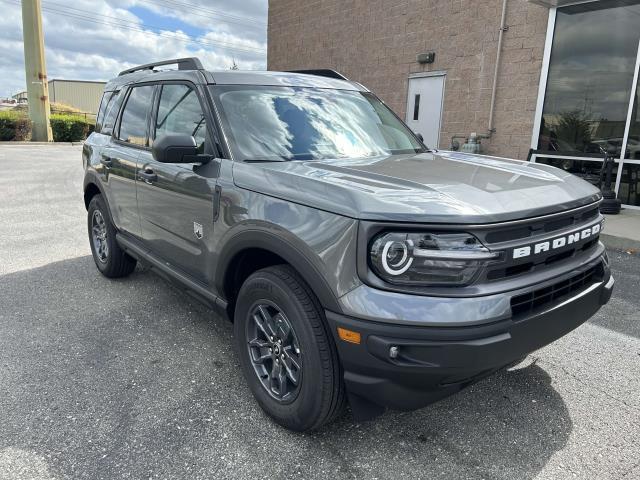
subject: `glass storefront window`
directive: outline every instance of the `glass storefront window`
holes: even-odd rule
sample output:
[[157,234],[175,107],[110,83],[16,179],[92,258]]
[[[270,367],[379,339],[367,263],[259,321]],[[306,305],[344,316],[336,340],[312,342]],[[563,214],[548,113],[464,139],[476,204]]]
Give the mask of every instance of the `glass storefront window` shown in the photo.
[[640,113],[639,109],[640,99],[640,87],[637,88],[631,106],[631,111],[629,131],[625,155],[625,159],[640,160]]
[[630,163],[624,163],[623,165],[620,185],[618,191],[618,197],[622,202],[624,204],[629,205],[640,206],[640,164]]
[[[607,150],[617,149],[618,157],[621,152],[632,86],[640,36],[640,1],[604,0],[558,8],[539,138],[538,149],[551,152],[572,155],[602,157]],[[629,137],[629,155],[640,155],[640,123],[636,123]]]
[[[601,161],[587,160],[578,160],[562,158],[557,158],[537,157],[535,162],[553,166],[573,174],[580,177],[596,186],[598,186],[601,171],[603,163]],[[614,187],[616,178],[618,163],[614,165],[612,176],[612,187]]]

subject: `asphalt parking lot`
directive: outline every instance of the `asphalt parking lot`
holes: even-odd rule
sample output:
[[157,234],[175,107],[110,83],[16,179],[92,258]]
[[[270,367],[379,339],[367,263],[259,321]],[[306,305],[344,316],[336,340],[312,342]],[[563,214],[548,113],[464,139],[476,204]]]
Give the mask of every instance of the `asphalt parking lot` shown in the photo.
[[390,412],[373,421],[356,425],[347,414],[335,424],[313,434],[293,434],[273,424],[258,408],[244,382],[232,348],[230,324],[151,273],[138,268],[128,279],[113,281],[101,277],[90,258],[81,188],[81,146],[0,146],[0,479],[297,478],[562,479],[567,478],[640,479],[640,255],[610,251],[617,284],[613,299],[595,318],[559,341],[539,351],[514,370],[502,372],[461,393],[420,411],[409,413]]

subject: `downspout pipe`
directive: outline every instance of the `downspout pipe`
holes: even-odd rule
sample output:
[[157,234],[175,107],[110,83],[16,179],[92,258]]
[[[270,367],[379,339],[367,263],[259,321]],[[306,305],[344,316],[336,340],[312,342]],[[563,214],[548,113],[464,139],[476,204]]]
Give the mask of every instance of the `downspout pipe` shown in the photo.
[[489,138],[495,132],[494,123],[495,104],[497,89],[499,69],[500,65],[502,50],[502,46],[504,33],[508,30],[508,26],[506,26],[506,22],[507,0],[503,0],[501,19],[498,39],[496,60],[493,80],[489,118],[489,126],[487,138]]

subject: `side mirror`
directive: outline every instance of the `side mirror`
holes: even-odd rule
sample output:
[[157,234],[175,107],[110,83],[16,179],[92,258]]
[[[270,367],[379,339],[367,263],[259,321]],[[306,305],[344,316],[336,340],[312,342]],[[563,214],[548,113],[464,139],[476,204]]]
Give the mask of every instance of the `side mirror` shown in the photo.
[[206,163],[211,157],[207,155],[199,155],[197,144],[193,136],[187,135],[164,135],[155,139],[152,146],[152,155],[155,160],[162,163]]
[[424,139],[422,134],[420,133],[415,132],[416,137],[420,140],[420,142],[424,143]]

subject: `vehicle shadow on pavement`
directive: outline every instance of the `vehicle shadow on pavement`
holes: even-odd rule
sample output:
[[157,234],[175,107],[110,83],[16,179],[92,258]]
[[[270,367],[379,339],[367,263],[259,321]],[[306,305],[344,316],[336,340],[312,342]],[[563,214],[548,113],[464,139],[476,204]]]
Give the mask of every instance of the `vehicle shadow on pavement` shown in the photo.
[[373,421],[355,426],[347,415],[338,423],[315,435],[328,439],[344,430],[350,432],[348,458],[371,458],[381,454],[389,471],[398,472],[398,478],[482,478],[528,479],[536,477],[554,453],[562,449],[567,442],[572,428],[570,416],[562,397],[553,389],[551,379],[545,370],[535,363],[535,354],[513,370],[500,372],[453,396],[414,412],[389,412]]
[[532,362],[518,369],[497,374],[452,397],[415,412],[389,412],[373,421],[356,424],[347,413],[334,424],[309,434],[294,434],[275,425],[257,406],[245,384],[233,350],[231,324],[153,274],[139,269],[126,279],[110,281],[99,274],[89,255],[0,276],[0,417],[0,473],[19,454],[21,469],[29,473],[29,458],[53,477],[92,478],[270,478],[282,477],[319,478],[533,478],[566,443],[573,425],[566,406],[544,369]]

